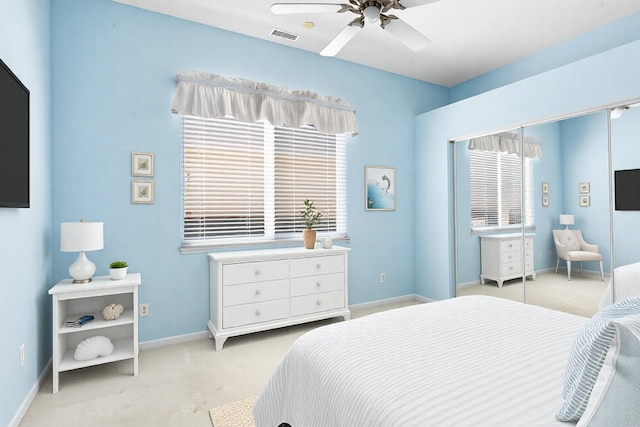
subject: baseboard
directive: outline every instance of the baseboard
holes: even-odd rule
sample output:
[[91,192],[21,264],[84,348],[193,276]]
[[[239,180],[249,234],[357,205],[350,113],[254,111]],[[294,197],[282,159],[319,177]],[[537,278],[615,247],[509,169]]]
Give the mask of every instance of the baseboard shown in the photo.
[[49,359],[48,363],[41,372],[37,380],[34,384],[25,398],[22,403],[18,410],[9,424],[8,427],[18,427],[23,418],[37,395],[38,392],[52,368],[52,359]]
[[407,295],[374,301],[370,302],[355,304],[349,306],[350,309],[367,309],[377,307],[383,305],[408,301],[413,301],[415,300],[423,302],[434,302],[434,300],[429,299],[420,295],[414,294]]
[[139,349],[142,350],[166,346],[178,344],[186,342],[209,338],[209,331],[202,331],[183,335],[169,337],[160,339],[141,342],[139,344]]

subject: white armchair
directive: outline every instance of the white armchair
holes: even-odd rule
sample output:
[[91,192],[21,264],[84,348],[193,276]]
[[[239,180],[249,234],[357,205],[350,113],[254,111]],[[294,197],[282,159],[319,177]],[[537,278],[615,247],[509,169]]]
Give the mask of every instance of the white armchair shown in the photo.
[[555,272],[557,274],[560,259],[565,260],[567,265],[568,280],[571,280],[571,261],[580,261],[582,266],[582,261],[599,261],[601,280],[604,280],[602,256],[599,252],[598,245],[590,244],[585,242],[580,230],[564,229],[566,230],[552,230],[557,256],[557,262]]

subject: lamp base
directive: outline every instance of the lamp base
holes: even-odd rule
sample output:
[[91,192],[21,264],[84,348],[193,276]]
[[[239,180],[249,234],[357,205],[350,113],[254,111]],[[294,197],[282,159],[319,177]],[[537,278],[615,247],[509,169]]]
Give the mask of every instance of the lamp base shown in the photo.
[[77,284],[88,283],[92,281],[92,277],[96,270],[95,264],[86,258],[86,255],[84,251],[81,251],[78,256],[77,260],[69,267],[69,273],[73,280],[72,283]]

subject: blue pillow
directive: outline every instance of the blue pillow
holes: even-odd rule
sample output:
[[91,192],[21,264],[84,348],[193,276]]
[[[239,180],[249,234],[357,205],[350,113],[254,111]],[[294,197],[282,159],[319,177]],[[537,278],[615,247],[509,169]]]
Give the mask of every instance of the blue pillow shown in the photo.
[[640,297],[634,297],[604,308],[591,318],[578,334],[573,344],[565,373],[563,395],[564,401],[562,406],[556,415],[556,419],[560,421],[571,421],[576,422],[580,419],[584,412],[604,361],[616,332],[615,320],[635,315],[640,314]]
[[614,322],[616,326],[616,333],[592,392],[587,406],[577,426],[582,427],[633,426],[640,426],[640,352],[640,313]]

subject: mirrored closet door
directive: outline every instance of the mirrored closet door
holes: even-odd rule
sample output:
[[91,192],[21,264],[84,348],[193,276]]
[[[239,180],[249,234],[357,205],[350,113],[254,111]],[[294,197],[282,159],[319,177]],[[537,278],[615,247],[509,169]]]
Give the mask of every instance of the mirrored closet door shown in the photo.
[[[455,201],[455,271],[457,295],[482,294],[506,298],[590,317],[596,312],[609,281],[613,256],[611,189],[609,121],[609,110],[602,111],[529,126],[518,129],[452,142]],[[581,244],[580,250],[589,249],[593,254],[582,254],[579,261],[565,253],[567,248],[578,249],[575,244]],[[493,160],[477,160],[486,157]]]

